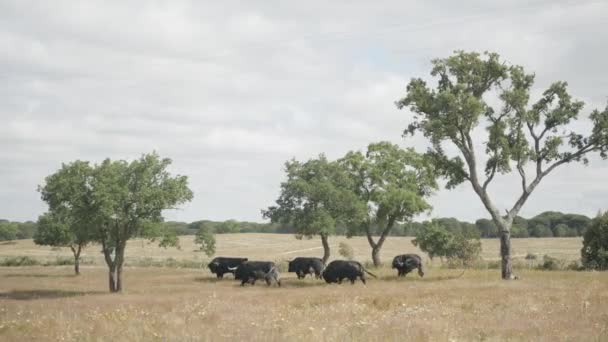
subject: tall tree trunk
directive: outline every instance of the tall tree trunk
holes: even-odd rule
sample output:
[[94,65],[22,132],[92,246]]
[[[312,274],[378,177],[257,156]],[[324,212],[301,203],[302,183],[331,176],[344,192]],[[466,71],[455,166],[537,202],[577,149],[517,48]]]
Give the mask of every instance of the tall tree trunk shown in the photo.
[[118,265],[117,264],[116,277],[116,292],[122,292],[122,264]]
[[372,248],[372,260],[374,264],[374,266],[379,267],[381,264],[380,258],[380,254],[381,246],[377,245],[376,246]]
[[116,285],[116,280],[115,273],[116,267],[114,266],[110,266],[109,269],[109,291],[112,293],[117,292]]
[[79,257],[77,256],[75,256],[74,270],[76,275],[80,275],[79,266]]
[[82,245],[78,245],[77,249],[72,246],[70,246],[74,256],[74,267],[75,275],[80,275],[79,266],[79,259],[82,248]]
[[500,242],[501,264],[501,271],[502,279],[506,280],[510,280],[515,278],[512,271],[511,254],[511,250],[510,229],[505,229],[500,232]]
[[328,236],[325,234],[320,234],[323,247],[324,251],[323,259],[322,260],[324,264],[327,264],[327,262],[330,256],[330,247],[328,241]]
[[395,220],[393,217],[389,217],[387,225],[382,232],[381,232],[377,242],[373,240],[371,229],[368,222],[366,229],[366,233],[367,239],[369,244],[372,249],[372,260],[375,267],[381,266],[380,252],[384,242],[385,242],[387,236],[393,228]]

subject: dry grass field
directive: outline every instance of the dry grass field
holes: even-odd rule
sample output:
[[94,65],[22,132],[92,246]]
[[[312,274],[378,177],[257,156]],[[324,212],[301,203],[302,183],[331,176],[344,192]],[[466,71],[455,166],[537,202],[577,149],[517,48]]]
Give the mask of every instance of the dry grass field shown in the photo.
[[[337,285],[311,279],[300,281],[290,274],[283,274],[283,288],[269,287],[260,283],[242,288],[230,278],[217,281],[207,270],[145,267],[127,267],[124,276],[125,291],[121,294],[108,294],[106,273],[96,247],[87,249],[87,255],[95,264],[82,267],[82,276],[73,277],[71,267],[0,267],[0,341],[50,340],[69,341],[107,340],[118,341],[242,340],[265,341],[273,340],[338,341],[358,340],[369,341],[608,341],[608,273],[592,272],[520,270],[520,281],[501,282],[498,270],[468,270],[461,276],[462,271],[430,266],[424,279],[412,274],[398,280],[389,268],[373,270],[380,278],[363,283]],[[299,241],[288,235],[237,234],[219,236],[218,255],[243,255],[255,259],[280,260],[299,255],[319,255],[319,240]],[[580,239],[515,239],[513,243],[516,255],[531,253],[576,259],[580,249]],[[207,260],[194,250],[191,238],[183,238],[182,249],[158,249],[136,240],[127,249],[129,258],[166,258]],[[69,253],[32,245],[30,241],[20,241],[15,244],[0,245],[0,258],[9,255],[28,255],[39,258],[53,258]],[[383,255],[387,261],[393,254],[416,251],[406,238],[390,238]],[[369,260],[368,249],[363,239],[352,239],[347,242],[352,245],[359,260]],[[497,243],[484,240],[484,257],[496,258]]]

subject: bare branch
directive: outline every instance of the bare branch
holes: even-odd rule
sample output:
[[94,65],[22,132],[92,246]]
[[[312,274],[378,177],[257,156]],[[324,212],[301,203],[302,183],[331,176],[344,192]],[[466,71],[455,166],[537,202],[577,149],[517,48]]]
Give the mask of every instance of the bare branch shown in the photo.
[[522,191],[524,191],[525,192],[527,187],[526,182],[527,184],[525,170],[524,171],[523,166],[520,159],[517,164],[517,168],[522,180]]
[[485,192],[487,188],[490,182],[491,182],[495,175],[497,167],[496,163],[492,168],[490,175],[487,178],[484,183],[482,187]]

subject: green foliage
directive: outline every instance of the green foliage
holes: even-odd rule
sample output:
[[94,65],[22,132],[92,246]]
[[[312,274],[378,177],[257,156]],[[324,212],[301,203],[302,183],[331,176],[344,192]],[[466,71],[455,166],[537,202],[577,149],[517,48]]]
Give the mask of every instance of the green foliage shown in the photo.
[[40,262],[37,260],[27,256],[16,256],[14,257],[7,257],[1,260],[0,261],[0,266],[7,267],[33,266],[40,265]]
[[124,259],[124,251],[128,240],[139,235],[152,240],[159,239],[161,246],[174,245],[177,241],[175,233],[167,232],[161,224],[163,220],[162,212],[191,200],[193,195],[187,184],[187,176],[172,177],[166,169],[171,163],[171,159],[162,159],[155,153],[143,155],[140,159],[129,162],[123,160],[117,161],[105,160],[100,164],[91,167],[88,162],[78,161],[63,166],[60,170],[46,178],[46,183],[40,190],[43,199],[49,206],[49,212],[62,219],[56,221],[85,231],[90,239],[101,243],[105,259],[110,271],[110,291],[118,291],[122,290],[120,278]]
[[460,233],[452,233],[435,223],[431,223],[426,225],[425,229],[421,230],[412,242],[416,246],[428,254],[431,259],[436,257],[445,258],[449,260],[457,260],[463,264],[468,265],[480,257],[481,249],[481,242],[478,237],[467,237]]
[[0,222],[0,241],[8,241],[17,239],[18,231],[18,224],[6,221],[4,222]]
[[204,252],[208,256],[212,256],[215,252],[216,246],[216,242],[215,237],[212,231],[207,227],[201,227],[197,233],[196,232],[194,243],[201,245],[200,250]]
[[562,260],[552,257],[548,255],[544,255],[542,264],[538,265],[536,269],[547,270],[561,270],[566,268],[565,262]]
[[340,242],[339,245],[339,255],[349,260],[353,260],[354,256],[354,251],[352,247],[348,244],[344,242]]
[[336,162],[328,161],[324,155],[320,155],[318,159],[312,159],[304,163],[294,160],[286,161],[285,168],[287,180],[281,184],[281,193],[274,206],[262,211],[263,217],[270,218],[273,223],[291,224],[296,230],[297,237],[310,237],[314,235],[330,235],[335,234],[338,223],[360,222],[364,209],[351,189],[354,187],[350,178]]
[[[608,105],[603,111],[595,110],[589,115],[592,128],[590,132],[580,133],[572,130],[583,125],[573,125],[583,107],[583,102],[575,99],[567,92],[567,82],[556,82],[550,85],[538,101],[530,105],[530,92],[534,82],[534,74],[526,74],[522,66],[510,65],[500,59],[498,54],[457,51],[447,58],[433,60],[431,75],[437,83],[429,87],[422,78],[412,79],[407,86],[405,96],[396,103],[399,109],[407,108],[414,114],[413,120],[405,130],[404,135],[420,133],[432,144],[427,154],[437,173],[447,181],[446,186],[449,190],[468,180],[501,233],[510,231],[514,219],[537,186],[550,172],[561,165],[576,162],[588,163],[588,156],[595,152],[604,159],[608,158]],[[521,193],[504,218],[487,191],[496,174],[508,174],[514,170],[521,176]],[[544,223],[533,224],[534,236],[545,236],[550,226]],[[505,262],[502,274],[503,279],[513,279],[509,262]],[[480,141],[484,141],[486,158],[478,158],[479,152],[474,150]],[[510,244],[501,244],[502,257],[510,261]],[[482,159],[487,160],[483,166],[485,177],[479,174],[478,167]],[[486,136],[478,138],[479,126],[485,128]],[[455,156],[448,151],[458,151]],[[530,169],[534,170],[533,175],[528,174]],[[457,149],[448,149],[446,144]]]
[[581,251],[581,260],[584,267],[588,269],[608,270],[608,211],[595,217],[583,238],[583,247]]
[[[387,235],[392,229],[394,224],[412,220],[413,216],[432,209],[425,199],[437,188],[434,171],[429,162],[421,155],[417,153],[412,149],[402,149],[397,145],[388,142],[370,143],[365,154],[358,151],[349,153],[337,162],[345,169],[352,179],[353,188],[352,189],[362,203],[360,207],[367,207],[367,212],[362,225],[353,225],[348,228],[363,229],[371,234]],[[349,230],[348,235],[354,235],[357,233]]]

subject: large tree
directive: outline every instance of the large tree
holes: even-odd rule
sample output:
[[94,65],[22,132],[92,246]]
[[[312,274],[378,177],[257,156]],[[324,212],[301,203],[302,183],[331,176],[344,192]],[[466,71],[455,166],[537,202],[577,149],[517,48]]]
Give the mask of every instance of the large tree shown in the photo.
[[326,262],[330,256],[329,236],[335,233],[336,225],[355,222],[361,219],[363,211],[360,202],[351,189],[353,188],[352,180],[346,172],[334,161],[329,161],[323,154],[318,158],[309,160],[303,163],[295,160],[285,162],[285,171],[288,179],[281,184],[281,193],[274,206],[262,211],[264,218],[270,218],[272,222],[288,223],[296,227],[296,238],[309,237],[320,235],[324,252],[323,261]]
[[423,156],[410,149],[402,149],[397,145],[388,142],[370,143],[365,154],[359,151],[348,152],[345,157],[339,160],[340,166],[344,168],[352,178],[354,187],[352,189],[366,210],[366,214],[362,222],[356,225],[349,225],[348,235],[357,235],[361,229],[365,234],[372,251],[372,259],[375,266],[381,266],[380,252],[386,239],[396,225],[408,222],[416,215],[425,211],[430,210],[431,206],[425,200],[437,186],[432,168]]
[[[408,107],[415,116],[404,134],[422,133],[431,143],[428,154],[447,181],[447,188],[453,188],[464,182],[469,182],[499,229],[503,279],[512,279],[511,250],[510,238],[512,222],[539,183],[557,167],[574,162],[587,163],[589,154],[598,152],[605,160],[608,149],[608,106],[604,111],[594,110],[589,116],[592,131],[584,133],[576,131],[571,123],[576,122],[583,107],[583,102],[573,99],[567,90],[567,82],[556,82],[550,85],[537,102],[529,105],[530,91],[534,81],[534,74],[526,74],[522,66],[508,65],[495,53],[476,53],[459,51],[447,58],[433,60],[432,76],[437,79],[436,87],[429,87],[425,81],[419,78],[413,78],[407,86],[405,97],[396,102],[399,109]],[[495,205],[489,192],[489,186],[497,174],[506,174],[514,170],[519,174],[521,193],[505,214]],[[485,144],[485,158],[480,158],[479,150],[474,147]],[[486,137],[481,139],[482,131],[474,131],[480,126],[485,127]],[[481,176],[479,169],[481,162],[486,162]]]
[[74,270],[76,275],[80,274],[79,264],[82,250],[92,239],[86,216],[81,214],[78,210],[87,199],[89,191],[87,185],[91,180],[93,170],[88,162],[76,161],[69,164],[64,164],[61,169],[54,174],[46,178],[46,186],[38,190],[42,192],[42,198],[49,204],[50,210],[38,218],[38,229],[34,236],[35,244],[70,248],[74,257]]
[[161,159],[155,152],[130,162],[122,160],[114,161],[107,159],[100,164],[93,167],[91,175],[78,191],[83,196],[63,197],[63,190],[71,185],[62,178],[62,170],[46,178],[46,184],[41,190],[43,199],[49,204],[49,210],[54,211],[61,207],[69,207],[84,225],[86,224],[93,239],[101,244],[105,260],[109,269],[109,292],[118,292],[122,290],[122,272],[127,241],[137,236],[153,240],[161,237],[160,246],[175,245],[177,241],[174,232],[168,232],[162,224],[163,219],[162,212],[190,200],[193,195],[187,184],[187,176],[171,176],[167,169],[171,163],[171,159]]

